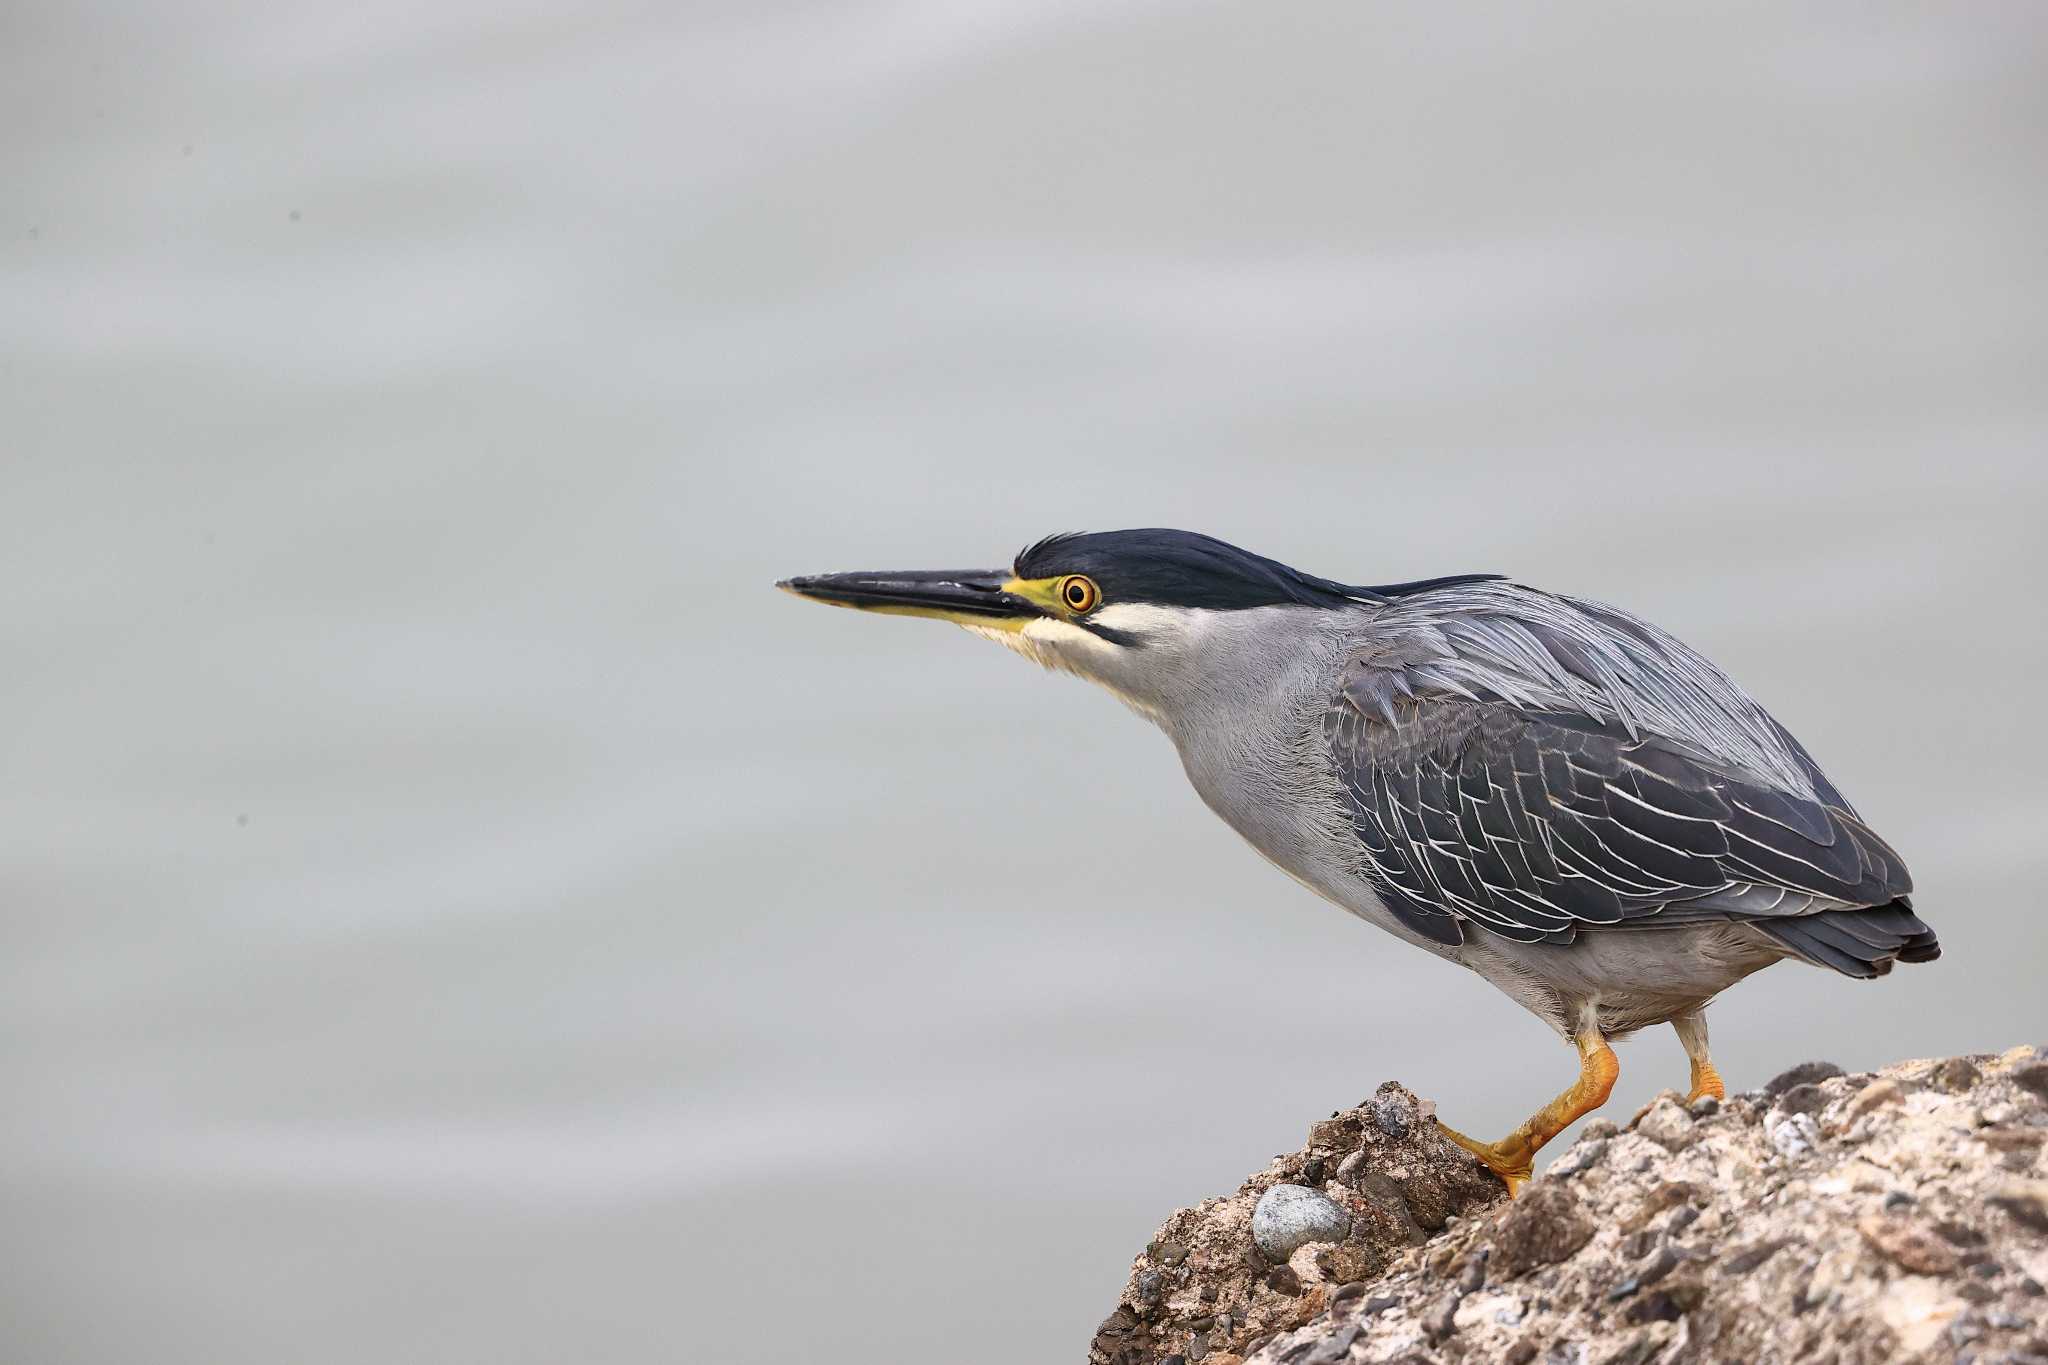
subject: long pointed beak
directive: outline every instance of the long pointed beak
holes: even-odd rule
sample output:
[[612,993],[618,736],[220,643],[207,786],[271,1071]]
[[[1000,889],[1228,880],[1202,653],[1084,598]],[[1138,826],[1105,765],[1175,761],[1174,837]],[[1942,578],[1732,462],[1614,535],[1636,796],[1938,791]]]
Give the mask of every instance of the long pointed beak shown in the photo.
[[833,605],[885,613],[922,616],[975,625],[1020,625],[1042,614],[1030,600],[1009,590],[1013,577],[1006,570],[953,570],[945,571],[877,571],[803,576],[780,581],[776,586],[797,595]]

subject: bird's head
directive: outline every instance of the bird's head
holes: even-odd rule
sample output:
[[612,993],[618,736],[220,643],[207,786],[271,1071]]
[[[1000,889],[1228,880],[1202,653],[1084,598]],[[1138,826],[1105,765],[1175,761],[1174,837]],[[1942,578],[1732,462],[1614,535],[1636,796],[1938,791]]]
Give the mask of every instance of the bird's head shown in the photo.
[[1151,709],[1167,677],[1185,678],[1234,614],[1264,608],[1338,611],[1378,600],[1397,589],[1362,588],[1316,577],[1205,535],[1167,528],[1051,536],[1028,547],[1004,570],[854,572],[792,578],[777,585],[790,592],[835,606],[950,621],[1040,662],[1097,681],[1142,709]]

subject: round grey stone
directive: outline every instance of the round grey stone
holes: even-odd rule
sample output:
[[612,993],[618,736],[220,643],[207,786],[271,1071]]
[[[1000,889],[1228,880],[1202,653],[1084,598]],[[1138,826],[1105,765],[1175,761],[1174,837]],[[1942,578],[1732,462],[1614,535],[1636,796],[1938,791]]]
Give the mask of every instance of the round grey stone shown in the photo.
[[1325,1195],[1301,1185],[1279,1184],[1264,1192],[1255,1207],[1251,1221],[1252,1238],[1261,1252],[1274,1261],[1284,1262],[1296,1249],[1308,1243],[1340,1241],[1349,1233],[1349,1216]]

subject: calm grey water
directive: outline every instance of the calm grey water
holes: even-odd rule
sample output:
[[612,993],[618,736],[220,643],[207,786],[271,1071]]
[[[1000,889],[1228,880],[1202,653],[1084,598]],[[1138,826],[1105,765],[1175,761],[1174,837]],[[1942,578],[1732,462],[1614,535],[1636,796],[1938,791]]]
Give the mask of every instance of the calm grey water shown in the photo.
[[[1738,1087],[1813,1055],[1850,1065],[2044,1039],[2042,518],[2048,511],[2048,65],[2037,5],[1452,9],[1434,4],[212,4],[18,6],[0,44],[0,817],[1,1355],[22,1362],[1072,1361],[1156,1219],[1298,1143],[1306,1121],[1399,1076],[1478,1131],[1512,1124],[1571,1073],[1566,1050],[1483,983],[1381,938],[1269,871],[1197,805],[1165,743],[1109,700],[941,626],[815,610],[767,588],[794,571],[986,563],[1051,529],[1178,523],[1354,580],[1486,569],[1626,603],[1707,649],[1779,712],[1910,859],[1948,955],[1873,986],[1782,966],[1737,989],[1713,1016],[1722,1067]],[[1626,1049],[1618,1112],[1684,1076],[1663,1032]]]

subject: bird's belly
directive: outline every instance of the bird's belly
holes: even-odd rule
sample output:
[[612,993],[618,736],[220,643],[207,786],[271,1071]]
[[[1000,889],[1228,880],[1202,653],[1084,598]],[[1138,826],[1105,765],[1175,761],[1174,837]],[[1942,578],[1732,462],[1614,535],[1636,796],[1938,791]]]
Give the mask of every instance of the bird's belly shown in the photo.
[[1220,799],[1209,789],[1203,796],[1266,860],[1308,889],[1405,942],[1473,970],[1568,1038],[1588,1004],[1596,1008],[1603,1031],[1617,1037],[1698,1009],[1738,980],[1782,957],[1762,936],[1733,923],[1717,922],[1659,928],[1583,929],[1571,944],[1517,943],[1467,923],[1463,945],[1444,945],[1415,932],[1391,913],[1356,866],[1348,840],[1316,836],[1316,826],[1273,820],[1270,812],[1288,807],[1268,800]]
[[1587,929],[1571,944],[1517,943],[1467,923],[1465,944],[1450,947],[1415,933],[1388,911],[1367,880],[1341,861],[1233,820],[1248,842],[1272,864],[1305,888],[1408,943],[1471,969],[1568,1038],[1587,1004],[1596,1008],[1602,1032],[1616,1038],[1699,1009],[1725,989],[1783,956],[1751,930],[1726,922],[1655,928]]
[[1594,1007],[1603,1032],[1616,1037],[1699,1009],[1733,984],[1781,957],[1752,932],[1732,923],[1712,923],[1660,928],[1587,930],[1571,944],[1517,943],[1472,930],[1459,959],[1568,1035],[1582,1007]]
[[1618,1036],[1696,1010],[1738,980],[1782,956],[1754,933],[1725,922],[1658,929],[1588,929],[1572,944],[1519,944],[1467,923],[1463,945],[1443,945],[1412,930],[1386,908],[1359,866],[1358,848],[1342,801],[1322,769],[1287,774],[1247,768],[1222,755],[1188,744],[1181,753],[1191,780],[1206,804],[1273,865],[1310,890],[1407,943],[1470,968],[1568,1037],[1588,1004],[1597,1008],[1602,1028]]

